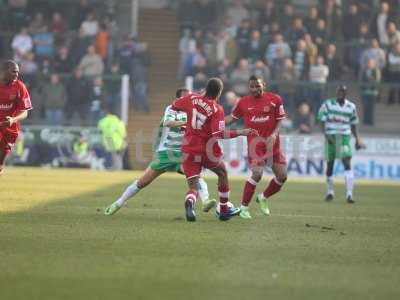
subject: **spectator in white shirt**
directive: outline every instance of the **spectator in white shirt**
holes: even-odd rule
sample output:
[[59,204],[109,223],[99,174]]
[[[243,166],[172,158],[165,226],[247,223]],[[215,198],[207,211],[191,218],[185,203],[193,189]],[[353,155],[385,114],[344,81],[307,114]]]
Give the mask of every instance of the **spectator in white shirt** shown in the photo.
[[325,64],[323,56],[318,56],[315,64],[311,65],[310,70],[309,77],[312,84],[309,89],[309,96],[310,102],[313,113],[316,114],[321,104],[324,97],[325,91],[325,87],[329,73],[329,67]]
[[227,16],[231,18],[232,22],[238,27],[244,19],[249,19],[250,15],[248,10],[244,5],[242,0],[235,0],[232,6],[229,7],[227,11]]
[[14,59],[19,62],[22,58],[25,55],[30,52],[33,48],[33,41],[31,37],[28,33],[28,32],[27,28],[23,27],[20,32],[21,33],[16,34],[12,40],[11,46],[14,52]]
[[290,47],[289,47],[288,43],[285,42],[282,34],[278,33],[274,35],[274,42],[269,45],[266,51],[266,56],[265,54],[266,60],[267,60],[269,65],[272,65],[274,60],[277,58],[277,49],[280,48],[284,58],[289,58],[292,56]]
[[99,24],[95,17],[94,13],[89,13],[86,18],[82,23],[81,25],[81,29],[83,30],[85,36],[90,37],[94,37],[97,35],[99,28]]
[[372,59],[376,61],[377,65],[377,67],[381,70],[385,67],[386,63],[386,55],[385,51],[381,48],[377,39],[373,39],[371,42],[370,47],[363,52],[361,56],[360,62],[361,72],[365,70],[367,66],[369,60]]

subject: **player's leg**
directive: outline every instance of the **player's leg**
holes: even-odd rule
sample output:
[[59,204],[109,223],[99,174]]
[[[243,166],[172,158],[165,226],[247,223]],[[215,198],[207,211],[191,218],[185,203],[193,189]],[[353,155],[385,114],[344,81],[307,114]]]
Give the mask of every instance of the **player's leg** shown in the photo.
[[336,140],[337,136],[332,136],[326,141],[325,150],[325,154],[327,162],[326,179],[327,187],[325,199],[328,202],[333,200],[334,198],[334,188],[333,175],[333,171],[335,160],[337,155],[337,151],[336,146],[337,145]]
[[4,136],[3,136],[0,131],[0,176],[3,172],[5,167],[5,162],[7,157],[11,152],[11,148],[7,141],[5,140]]
[[248,207],[255,192],[257,184],[261,181],[263,174],[264,164],[263,160],[258,161],[253,159],[250,164],[251,175],[246,182],[244,188],[241,203],[241,208],[240,217],[244,219],[252,219],[249,211],[249,207]]
[[136,195],[139,191],[147,186],[164,172],[163,170],[153,170],[150,165],[146,170],[142,176],[137,180],[127,187],[123,193],[118,200],[113,203],[105,209],[105,215],[111,215],[117,212],[128,200]]
[[342,159],[342,160],[344,167],[344,172],[346,188],[346,199],[348,203],[352,204],[354,203],[353,196],[353,191],[354,177],[353,172],[351,168],[351,157],[346,157]]
[[207,167],[218,176],[219,207],[219,210],[217,210],[217,215],[220,220],[223,221],[229,220],[232,216],[236,216],[240,213],[240,209],[233,207],[229,207],[229,200],[230,190],[229,185],[228,174],[224,163],[222,160],[216,163],[212,163],[208,162]]
[[215,207],[216,203],[216,200],[214,199],[210,199],[209,196],[208,186],[206,182],[202,176],[201,175],[198,179],[198,192],[200,199],[202,203],[202,210],[205,212],[207,212],[214,207]]
[[192,177],[188,178],[187,179],[188,187],[189,189],[185,196],[185,205],[186,220],[189,222],[195,222],[196,220],[195,205],[197,199],[199,182],[198,183],[199,175],[193,175]]

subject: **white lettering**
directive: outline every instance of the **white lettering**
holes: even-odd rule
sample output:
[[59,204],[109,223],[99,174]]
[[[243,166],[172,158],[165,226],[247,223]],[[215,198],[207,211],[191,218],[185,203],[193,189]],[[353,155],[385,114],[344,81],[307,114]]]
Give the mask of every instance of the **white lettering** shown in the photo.
[[270,116],[263,117],[259,117],[253,116],[251,119],[252,122],[257,123],[262,123],[267,122],[270,118]]

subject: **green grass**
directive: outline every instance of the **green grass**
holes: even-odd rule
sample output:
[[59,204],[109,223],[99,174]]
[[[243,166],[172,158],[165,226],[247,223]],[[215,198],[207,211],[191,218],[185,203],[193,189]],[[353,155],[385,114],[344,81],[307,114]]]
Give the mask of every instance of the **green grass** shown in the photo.
[[[122,210],[112,217],[105,217],[102,213],[103,207],[115,199],[129,182],[140,173],[126,172],[106,173],[72,170],[8,169],[0,181],[0,299],[241,299],[400,299],[400,185],[363,183],[356,186],[356,206],[345,204],[342,184],[337,185],[337,197],[333,203],[323,203],[324,185],[321,181],[290,180],[280,194],[272,202],[272,217],[263,217],[258,211],[257,204],[253,201],[251,208],[254,220],[246,221],[236,218],[228,222],[219,222],[212,214],[198,213],[198,222],[189,225],[183,218],[183,196],[187,188],[183,177],[172,175],[161,177],[147,190],[141,192]],[[233,179],[231,183],[232,201],[238,204],[243,186],[243,179]],[[208,179],[210,190],[215,197],[215,179]]]

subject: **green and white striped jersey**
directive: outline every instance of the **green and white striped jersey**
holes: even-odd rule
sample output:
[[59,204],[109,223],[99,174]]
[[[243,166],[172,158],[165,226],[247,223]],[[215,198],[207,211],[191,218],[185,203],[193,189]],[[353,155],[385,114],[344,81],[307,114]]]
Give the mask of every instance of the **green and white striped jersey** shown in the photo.
[[325,134],[351,135],[351,125],[359,123],[356,106],[354,103],[346,99],[343,106],[340,105],[336,98],[331,98],[326,100],[325,100],[320,109],[318,115],[318,120],[325,123]]
[[170,104],[166,109],[160,123],[157,140],[155,144],[154,150],[155,152],[166,151],[181,151],[181,146],[183,142],[184,130],[183,128],[171,128],[164,126],[166,121],[187,121],[187,117],[186,113],[173,110]]

